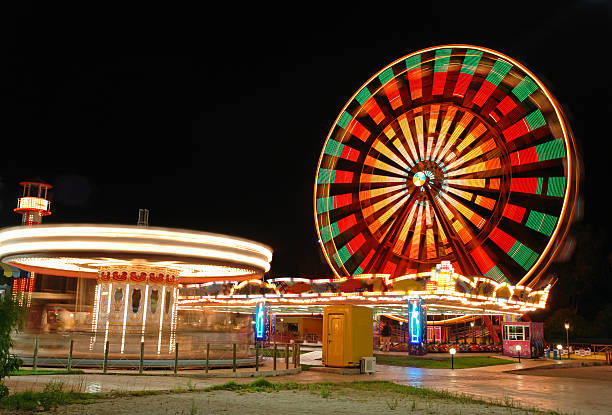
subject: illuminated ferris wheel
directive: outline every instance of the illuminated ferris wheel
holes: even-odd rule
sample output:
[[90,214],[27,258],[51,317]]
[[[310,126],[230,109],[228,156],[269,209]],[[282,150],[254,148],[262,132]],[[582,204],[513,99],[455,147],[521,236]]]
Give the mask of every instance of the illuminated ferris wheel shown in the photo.
[[444,259],[452,262],[456,272],[466,275],[483,275],[500,282],[534,285],[562,246],[575,210],[578,191],[577,159],[574,139],[563,114],[555,99],[537,77],[517,61],[493,50],[469,45],[448,45],[424,49],[397,60],[376,73],[355,93],[341,111],[327,137],[317,167],[314,198],[315,220],[321,246],[328,262],[338,277],[369,273],[390,274],[394,277],[429,270]]

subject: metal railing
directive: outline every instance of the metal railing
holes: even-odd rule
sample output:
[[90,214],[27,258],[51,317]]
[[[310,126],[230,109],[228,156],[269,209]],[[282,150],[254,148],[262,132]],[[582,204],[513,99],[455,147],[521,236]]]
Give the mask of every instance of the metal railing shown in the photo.
[[[17,354],[24,361],[24,365],[31,366],[33,370],[37,370],[40,366],[53,367],[64,367],[69,371],[77,367],[99,368],[106,374],[110,368],[133,369],[142,374],[146,368],[164,369],[172,369],[175,375],[181,368],[202,369],[208,374],[210,370],[231,368],[234,374],[241,367],[253,367],[257,373],[265,365],[264,360],[271,360],[273,371],[294,368],[301,368],[300,358],[301,348],[299,343],[286,343],[282,344],[274,343],[268,347],[261,347],[260,343],[255,343],[254,347],[250,347],[246,354],[251,355],[251,348],[255,357],[238,358],[238,343],[229,344],[207,343],[200,359],[194,359],[190,352],[190,358],[184,359],[179,358],[181,348],[178,342],[174,344],[172,356],[165,358],[152,358],[145,353],[145,342],[140,342],[139,353],[137,360],[130,356],[110,356],[111,344],[109,340],[105,342],[101,359],[97,356],[74,358],[74,339],[69,339],[65,349],[66,355],[55,352],[52,356],[47,353],[41,357],[39,337],[34,337],[31,351],[22,350]],[[284,361],[284,365],[279,365],[279,360]]]

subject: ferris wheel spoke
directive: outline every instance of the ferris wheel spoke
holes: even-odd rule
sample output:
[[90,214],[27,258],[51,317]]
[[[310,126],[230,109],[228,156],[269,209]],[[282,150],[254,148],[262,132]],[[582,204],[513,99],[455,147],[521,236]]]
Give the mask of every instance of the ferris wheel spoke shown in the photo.
[[375,214],[394,202],[401,198],[405,197],[405,192],[397,192],[389,196],[387,196],[380,200],[374,203],[368,204],[362,208],[362,212],[363,216],[367,219],[371,216]]
[[404,158],[405,163],[412,165],[416,164],[413,159],[408,153],[406,149],[402,143],[402,139],[399,137],[397,137],[395,132],[391,126],[389,126],[383,131],[392,142],[393,145],[399,152]]
[[425,223],[426,227],[425,232],[425,255],[427,259],[431,259],[437,257],[439,250],[436,245],[436,242],[434,230],[434,223],[433,219],[435,215],[432,208],[429,203],[426,203],[425,212]]
[[474,127],[470,129],[469,133],[466,136],[457,146],[455,150],[455,155],[458,156],[471,144],[480,137],[487,131],[487,127],[481,123],[477,123]]
[[380,160],[381,159],[376,159],[369,155],[367,155],[364,163],[365,165],[390,173],[397,175],[401,177],[406,176],[406,171],[395,167]]
[[432,104],[429,108],[429,116],[427,120],[427,135],[431,137],[435,133],[439,118],[441,105],[439,104]]
[[420,250],[421,243],[423,215],[423,205],[419,205],[413,234],[410,243],[408,247],[408,256],[412,259],[418,259]]
[[460,120],[453,130],[447,142],[443,149],[436,158],[435,162],[436,161],[441,161],[449,157],[449,151],[451,147],[467,127],[474,117],[470,112],[465,112]]
[[452,124],[454,118],[457,112],[457,107],[452,106],[447,109],[441,125],[440,132],[438,133],[438,137],[435,148],[432,154],[431,159],[433,160],[437,160],[438,153],[442,145],[444,144],[448,131]]
[[394,153],[393,151],[379,140],[378,139],[372,147],[391,160],[404,169],[405,170],[401,170],[401,174],[405,174],[405,173],[408,168],[408,164]]
[[407,238],[408,233],[412,225],[417,206],[418,204],[412,203],[408,217],[401,230],[397,241],[393,249],[393,252],[398,255],[401,255]]
[[382,196],[388,197],[392,196],[398,192],[406,189],[405,184],[399,184],[401,185],[396,185],[374,188],[363,190],[359,192],[359,200],[363,203],[365,203],[372,199]]
[[495,206],[496,202],[495,200],[485,196],[448,186],[444,190],[455,195],[460,197],[469,202],[484,208],[488,210],[493,210]]
[[[372,210],[366,208],[362,211],[364,211],[364,216],[367,215],[368,217],[373,216],[371,217],[377,216],[376,218],[370,220],[368,227],[371,233],[374,234],[379,230],[406,201],[408,195],[400,193],[396,197],[385,199],[384,204],[382,200],[380,206],[374,206]],[[383,209],[393,201],[396,201],[389,207],[383,211]],[[379,211],[384,212],[378,216],[374,214]]]
[[442,192],[441,195],[454,209],[460,213],[467,219],[476,227],[481,230],[486,222],[484,218],[472,210],[456,199],[449,196],[446,192]]
[[436,224],[438,239],[438,256],[445,256],[447,253],[447,248],[446,248],[449,244],[448,240],[440,222],[440,220],[434,212],[434,216]]
[[[407,219],[410,209],[415,202],[417,194],[417,192],[413,192],[406,200],[402,200],[402,210],[397,214],[383,238],[380,242],[381,249],[374,255],[370,266],[384,267],[393,252],[393,248],[396,243],[400,233],[400,231]],[[399,208],[399,204],[396,204],[397,208],[391,213],[391,209],[385,213],[386,217],[385,221],[389,219]]]
[[447,237],[452,249],[456,256],[457,261],[460,265],[462,270],[471,274],[475,274],[476,268],[471,258],[467,253],[466,246],[473,238],[468,228],[463,224],[458,215],[453,214],[443,201],[442,198],[435,199],[432,195],[430,189],[426,187],[425,192]]
[[363,173],[360,176],[360,184],[370,183],[374,183],[387,186],[391,186],[400,183],[405,183],[407,178],[403,177],[389,176],[377,174]]
[[448,177],[452,177],[463,176],[478,173],[483,177],[489,176],[493,174],[501,168],[501,162],[499,158],[492,158],[492,159],[472,164],[466,167],[459,169],[451,170],[447,173]]
[[403,114],[398,117],[398,122],[403,135],[405,143],[408,144],[408,148],[409,148],[412,159],[416,162],[420,159],[413,139],[409,124],[407,119],[406,114]]
[[415,129],[417,135],[417,139],[419,154],[419,160],[423,160],[425,157],[425,151],[424,134],[423,127],[424,129],[423,116],[419,115],[414,118]]
[[446,169],[453,169],[462,165],[476,158],[486,154],[497,148],[495,141],[493,138],[487,140],[478,146],[474,148],[463,156],[457,159],[448,165]]
[[460,179],[448,179],[447,182],[449,186],[457,185],[471,190],[474,189],[484,189],[486,186],[487,179],[483,178],[462,178]]

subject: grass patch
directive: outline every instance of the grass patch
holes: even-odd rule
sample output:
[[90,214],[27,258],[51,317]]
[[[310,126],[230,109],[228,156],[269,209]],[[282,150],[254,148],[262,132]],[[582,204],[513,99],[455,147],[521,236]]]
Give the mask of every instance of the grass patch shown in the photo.
[[85,371],[79,369],[65,370],[38,369],[37,370],[27,369],[20,369],[10,373],[9,376],[16,376],[39,375],[48,375],[69,374],[83,374]]
[[[439,369],[451,369],[451,358],[440,360],[441,359],[415,358],[400,356],[392,356],[379,354],[375,354],[377,364],[394,366],[411,367]],[[454,368],[459,369],[498,365],[509,364],[514,362],[493,357],[465,356],[467,357],[454,357]]]
[[99,398],[101,394],[84,393],[79,391],[71,390],[64,390],[64,384],[61,382],[51,382],[47,384],[42,392],[38,392],[28,391],[12,394],[0,400],[0,408],[7,408],[21,410],[49,410],[60,405],[65,405],[75,403],[85,402],[94,399]]

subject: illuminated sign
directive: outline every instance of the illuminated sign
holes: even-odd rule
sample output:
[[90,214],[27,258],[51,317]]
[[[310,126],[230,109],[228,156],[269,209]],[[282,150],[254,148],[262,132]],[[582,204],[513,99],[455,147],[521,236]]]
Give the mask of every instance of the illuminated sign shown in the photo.
[[421,343],[421,335],[422,337],[421,328],[421,299],[414,299],[409,301],[409,333],[410,343],[417,344]]
[[255,325],[255,340],[264,340],[265,326],[265,309],[263,303],[258,303],[256,308]]

